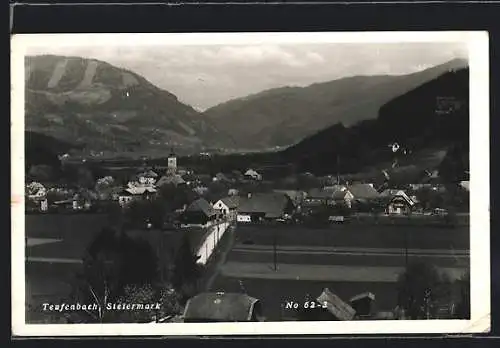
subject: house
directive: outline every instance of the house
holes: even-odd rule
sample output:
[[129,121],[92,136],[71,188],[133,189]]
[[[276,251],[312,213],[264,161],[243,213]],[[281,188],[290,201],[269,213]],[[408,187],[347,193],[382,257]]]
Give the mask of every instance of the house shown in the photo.
[[195,296],[188,300],[184,312],[184,322],[243,322],[262,321],[262,306],[260,300],[242,293],[230,293],[219,292],[215,293],[202,293]]
[[224,174],[222,173],[218,173],[213,177],[213,181],[224,182],[228,183],[232,181]]
[[244,174],[244,177],[248,179],[255,180],[262,180],[262,175],[260,174],[256,171],[252,169],[248,169]]
[[354,184],[347,186],[347,188],[352,195],[354,200],[370,201],[379,197],[379,192],[375,189],[373,184],[363,183],[357,183],[359,184]]
[[466,181],[461,181],[460,184],[461,187],[468,191],[470,191],[470,181],[468,180]]
[[127,188],[123,190],[118,195],[118,201],[121,206],[124,206],[134,200],[145,199],[152,199],[156,195],[157,191],[155,188],[147,186],[141,187],[132,187]]
[[92,205],[92,201],[98,200],[97,199],[97,195],[90,191],[86,190],[82,190],[82,191],[75,193],[72,199],[72,203],[74,211],[75,210],[88,210],[90,209]]
[[195,187],[191,190],[194,192],[198,195],[201,196],[205,194],[208,190],[208,187],[202,186],[197,186],[199,187]]
[[36,182],[30,182],[32,183],[26,185],[26,188],[28,199],[33,199],[38,200],[47,196],[47,190],[43,184]]
[[231,187],[228,191],[228,194],[226,195],[231,196],[237,196],[239,194],[239,190],[232,188]]
[[282,218],[292,214],[294,210],[294,206],[292,201],[286,194],[272,192],[270,193],[259,193],[249,194],[245,197],[241,197],[238,209],[237,222],[254,222]]
[[226,197],[219,200],[213,205],[214,209],[218,211],[221,215],[229,220],[236,220],[237,214],[237,210],[239,203],[239,197],[237,196],[229,196],[231,197]]
[[306,192],[297,190],[274,190],[273,192],[285,194],[290,198],[296,207],[300,205],[303,202],[307,195]]
[[161,177],[156,184],[157,187],[159,187],[170,184],[177,186],[181,185],[186,184],[186,182],[181,175],[177,174],[172,174],[174,175],[166,175]]
[[118,192],[117,199],[120,206],[124,207],[133,201],[134,197],[134,195],[126,189],[123,189],[119,194]]
[[[310,301],[308,308],[304,309],[299,312],[299,319],[309,321],[346,321],[353,320],[356,314],[356,310],[338,296],[332,292],[326,287],[321,294],[314,301]],[[314,302],[314,306],[310,304]]]
[[351,306],[356,312],[356,316],[361,317],[366,317],[371,315],[372,313],[373,302],[375,301],[375,295],[370,292],[365,292],[352,297],[349,302]]
[[140,185],[150,186],[154,185],[157,179],[158,175],[157,173],[151,170],[146,171],[138,174],[137,176],[137,180]]
[[404,190],[396,189],[386,189],[380,193],[379,197],[383,198],[386,197],[392,198],[393,197],[397,196],[401,196],[405,198],[407,200],[411,200],[411,199]]
[[313,206],[329,204],[329,203],[333,202],[333,193],[331,192],[326,191],[319,188],[313,188],[307,192],[304,202],[306,206]]
[[411,213],[415,204],[413,200],[406,195],[396,195],[392,197],[387,205],[386,211],[388,214],[407,215]]
[[344,204],[349,207],[351,206],[351,201],[355,198],[352,194],[345,186],[341,185],[336,185],[331,187],[326,187],[322,189],[318,189],[316,188],[309,191],[305,200],[306,204],[310,206],[319,205],[333,205]]
[[183,225],[196,226],[207,226],[212,223],[217,219],[217,212],[204,198],[199,198],[191,203],[185,210],[182,214],[181,221]]

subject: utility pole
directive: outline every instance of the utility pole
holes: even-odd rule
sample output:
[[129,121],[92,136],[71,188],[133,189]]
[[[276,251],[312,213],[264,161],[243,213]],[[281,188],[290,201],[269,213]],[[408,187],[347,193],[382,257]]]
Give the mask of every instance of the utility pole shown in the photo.
[[337,184],[340,185],[340,169],[339,165],[340,161],[340,157],[338,153],[337,155]]
[[405,270],[408,271],[408,239],[408,233],[406,229],[405,230]]
[[274,267],[274,271],[277,271],[277,242],[276,233],[274,230],[273,239],[273,255]]

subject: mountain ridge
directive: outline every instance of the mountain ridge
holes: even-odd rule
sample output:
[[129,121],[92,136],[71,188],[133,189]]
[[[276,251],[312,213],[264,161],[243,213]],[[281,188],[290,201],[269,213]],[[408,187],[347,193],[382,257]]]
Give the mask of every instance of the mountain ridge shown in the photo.
[[85,143],[90,149],[116,151],[158,148],[182,147],[197,150],[211,144],[216,137],[217,131],[210,121],[202,118],[200,113],[190,106],[181,103],[175,95],[154,85],[142,76],[129,70],[120,68],[100,60],[70,56],[41,55],[25,57],[26,101],[26,129],[51,136],[61,140]]
[[226,133],[235,143],[247,148],[253,145],[262,148],[277,146],[290,146],[322,129],[339,122],[349,126],[363,120],[376,118],[379,107],[388,101],[434,78],[447,71],[468,66],[467,59],[455,59],[445,63],[414,73],[403,75],[356,75],[330,81],[314,83],[304,87],[292,86],[285,86],[267,90],[241,98],[237,98],[220,104],[206,110],[203,115],[210,119],[220,131]]

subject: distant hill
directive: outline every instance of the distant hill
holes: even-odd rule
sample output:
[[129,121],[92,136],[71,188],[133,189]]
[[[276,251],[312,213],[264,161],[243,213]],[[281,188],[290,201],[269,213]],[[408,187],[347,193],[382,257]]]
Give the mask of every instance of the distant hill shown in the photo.
[[467,67],[467,60],[456,59],[441,65],[413,74],[397,76],[354,76],[323,83],[318,83],[305,87],[286,87],[268,90],[254,95],[229,101],[216,106],[205,111],[204,116],[209,120],[222,132],[226,133],[225,137],[231,140],[234,147],[264,149],[277,146],[289,146],[323,129],[338,123],[348,127],[364,120],[375,119],[383,105],[395,98],[449,71]]
[[105,62],[93,59],[49,55],[25,57],[26,81],[26,129],[51,136],[61,140],[82,143],[92,150],[129,151],[164,147],[167,152],[172,147],[196,151],[207,146],[216,146],[217,130],[194,109],[178,101],[176,96],[155,86],[139,75],[130,71],[113,66]]
[[[339,124],[329,127],[278,154],[281,161],[297,163],[300,170],[304,170],[325,173],[334,173],[338,171],[351,173],[378,168],[390,168],[396,160],[399,167],[418,164],[424,170],[426,163],[418,163],[424,156],[428,165],[439,166],[443,159],[443,155],[436,155],[443,152],[445,160],[452,163],[447,165],[450,173],[445,174],[447,179],[456,180],[468,167],[469,127],[469,69],[465,68],[446,73],[382,105],[376,119],[362,121],[349,128]],[[407,149],[407,155],[400,151],[394,153],[389,144],[397,143],[401,149]],[[436,156],[428,155],[434,151]]]
[[27,172],[32,165],[48,165],[55,168],[59,168],[61,163],[60,164],[59,156],[69,152],[72,150],[79,150],[81,146],[56,139],[50,136],[30,131],[25,131],[25,165]]
[[[417,183],[429,177],[428,173],[438,171],[439,175],[438,181],[450,182],[467,179],[469,163],[469,69],[465,68],[443,73],[435,78],[381,105],[375,119],[363,120],[348,128],[339,123],[324,129],[283,151],[224,156],[215,156],[207,160],[193,158],[189,160],[190,164],[208,167],[213,172],[269,166],[291,165],[299,173],[310,172],[317,175],[338,174],[351,180],[384,180],[384,169],[390,176],[390,181],[397,183]],[[396,143],[401,148],[395,153],[389,145]]]

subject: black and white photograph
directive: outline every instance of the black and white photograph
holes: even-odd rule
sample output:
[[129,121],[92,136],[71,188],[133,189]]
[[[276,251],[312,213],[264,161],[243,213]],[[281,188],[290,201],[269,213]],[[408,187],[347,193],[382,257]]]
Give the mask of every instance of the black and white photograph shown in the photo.
[[115,34],[25,34],[12,37],[11,191],[12,225],[12,313],[14,334],[50,336],[93,335],[159,335],[449,333],[488,332],[490,328],[489,191],[489,71],[488,34],[484,32],[454,31],[450,32],[394,32]]

